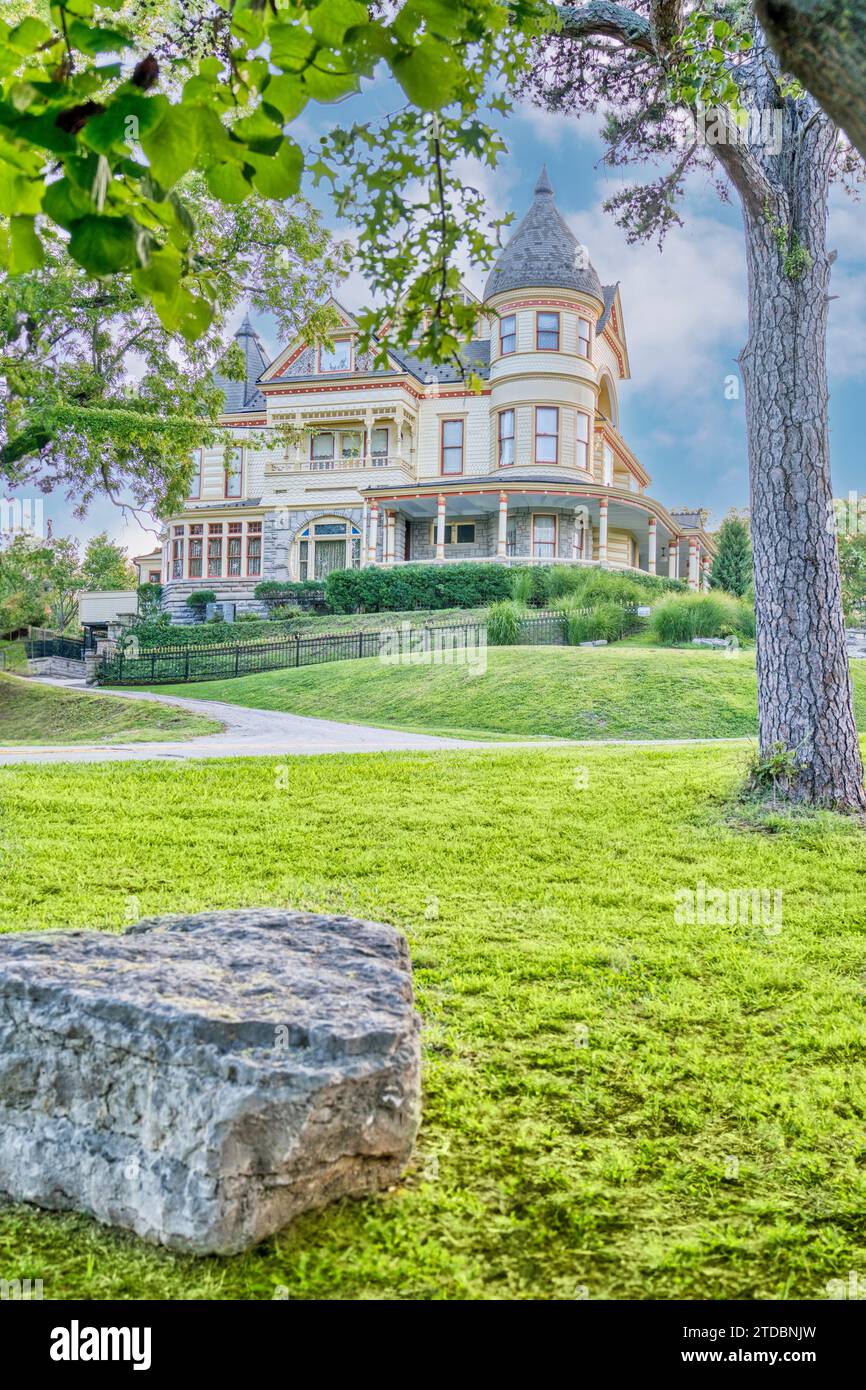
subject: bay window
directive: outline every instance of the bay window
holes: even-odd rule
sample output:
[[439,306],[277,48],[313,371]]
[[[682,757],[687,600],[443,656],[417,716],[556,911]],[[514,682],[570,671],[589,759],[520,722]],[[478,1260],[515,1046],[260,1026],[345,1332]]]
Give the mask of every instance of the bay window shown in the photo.
[[203,526],[199,524],[192,524],[189,528],[188,559],[188,573],[190,578],[202,578],[203,544]]
[[222,573],[223,528],[221,523],[209,523],[208,530],[207,572],[208,578],[221,577]]
[[262,522],[249,522],[247,526],[247,575],[251,577],[258,577],[261,573],[262,545]]
[[184,529],[182,525],[173,527],[172,540],[172,578],[177,579],[183,578],[184,558]]
[[242,542],[243,522],[228,522],[227,558],[227,577],[240,577],[242,570]]

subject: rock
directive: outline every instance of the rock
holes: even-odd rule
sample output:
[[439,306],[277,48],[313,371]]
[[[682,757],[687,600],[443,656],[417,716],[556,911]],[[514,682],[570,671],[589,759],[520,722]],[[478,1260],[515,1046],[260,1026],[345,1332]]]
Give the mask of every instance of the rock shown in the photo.
[[392,926],[271,908],[144,920],[121,935],[85,930],[0,935],[0,1193],[51,1208],[81,1211],[162,1245],[199,1253],[240,1251],[279,1230],[300,1213],[340,1197],[370,1193],[396,1182],[408,1161],[419,1121],[420,1051],[407,942]]
[[697,637],[692,639],[692,645],[708,646],[715,648],[726,648],[729,644],[728,639],[722,638]]
[[582,647],[602,647],[608,645],[607,639],[597,639],[593,640],[580,642],[578,645]]

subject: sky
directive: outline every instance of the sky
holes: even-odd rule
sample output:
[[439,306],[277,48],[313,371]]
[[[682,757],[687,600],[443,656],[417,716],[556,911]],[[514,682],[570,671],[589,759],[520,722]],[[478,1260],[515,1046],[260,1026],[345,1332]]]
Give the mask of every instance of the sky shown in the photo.
[[[682,206],[684,226],[669,235],[660,253],[655,244],[631,247],[601,204],[636,172],[604,169],[597,118],[562,117],[522,105],[501,124],[509,148],[494,171],[466,161],[465,178],[483,191],[494,214],[516,213],[518,220],[528,208],[541,165],[546,163],[560,211],[588,252],[604,284],[620,281],[625,330],[630,351],[631,381],[620,383],[621,433],[653,478],[649,492],[671,508],[706,506],[717,523],[730,508],[749,505],[743,400],[736,361],[747,333],[744,243],[738,203],[724,204],[705,175],[693,178]],[[866,475],[861,444],[866,404],[866,208],[835,190],[832,195],[828,246],[838,249],[831,289],[829,344],[831,452],[835,496],[866,491]],[[83,540],[103,529],[135,554],[151,549],[155,536],[107,502],[94,505],[83,522],[72,517],[72,503],[56,493],[45,500],[43,514],[53,522],[54,535],[71,534]],[[312,146],[330,121],[344,124],[394,110],[401,103],[391,82],[380,82],[335,108],[319,108],[315,121],[304,115],[292,130],[297,139]],[[352,273],[339,298],[351,310],[369,299],[359,275]],[[305,190],[322,208],[335,235],[351,235],[351,228],[337,222],[323,194]],[[271,324],[260,319],[256,325],[273,357],[280,348]],[[466,282],[478,294],[488,272],[466,267]]]

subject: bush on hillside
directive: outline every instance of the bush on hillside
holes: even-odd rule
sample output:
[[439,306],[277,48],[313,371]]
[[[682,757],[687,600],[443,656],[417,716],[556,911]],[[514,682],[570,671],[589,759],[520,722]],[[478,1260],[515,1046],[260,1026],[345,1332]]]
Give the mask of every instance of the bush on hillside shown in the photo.
[[387,569],[373,567],[364,569],[332,571],[326,579],[326,603],[332,613],[392,611],[412,611],[420,609],[477,608],[511,597],[511,574],[504,566],[493,564],[454,563],[442,566],[414,564]]
[[131,630],[137,638],[142,651],[165,647],[235,646],[252,643],[278,641],[294,636],[310,624],[311,620],[307,615],[299,615],[287,621],[257,619],[251,616],[239,618],[234,624],[218,619],[196,625],[176,625],[160,621],[136,624]]
[[580,611],[576,604],[561,606],[566,618],[566,634],[569,645],[578,645],[582,642],[605,640],[609,642],[617,641],[641,628],[644,621],[633,612],[616,602],[604,602],[595,605],[589,613]]
[[689,593],[672,596],[660,603],[654,610],[652,618],[652,630],[664,646],[690,642],[696,637],[719,637],[734,634],[746,638],[754,637],[754,614],[749,604],[719,591],[708,593]]
[[517,601],[544,608],[554,606],[557,599],[573,597],[583,606],[592,606],[597,602],[613,601],[644,604],[667,592],[685,590],[686,583],[635,571],[624,573],[595,566],[554,565],[527,567],[513,570],[512,597]]
[[325,585],[323,580],[306,580],[304,581],[263,581],[256,585],[254,592],[255,598],[268,604],[297,606],[325,600]]
[[519,644],[522,621],[530,615],[526,605],[512,600],[502,600],[490,606],[487,624],[487,640],[490,645],[510,646]]

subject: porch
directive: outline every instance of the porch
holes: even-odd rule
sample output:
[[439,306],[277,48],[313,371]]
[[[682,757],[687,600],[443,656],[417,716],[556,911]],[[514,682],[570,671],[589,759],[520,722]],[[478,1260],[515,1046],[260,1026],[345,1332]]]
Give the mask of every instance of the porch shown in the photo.
[[396,565],[410,563],[496,562],[507,565],[552,564],[595,566],[687,579],[692,589],[708,585],[709,549],[698,528],[679,527],[659,504],[619,489],[598,487],[577,490],[566,485],[491,487],[469,484],[421,491],[376,489],[366,493],[362,520],[361,564]]

